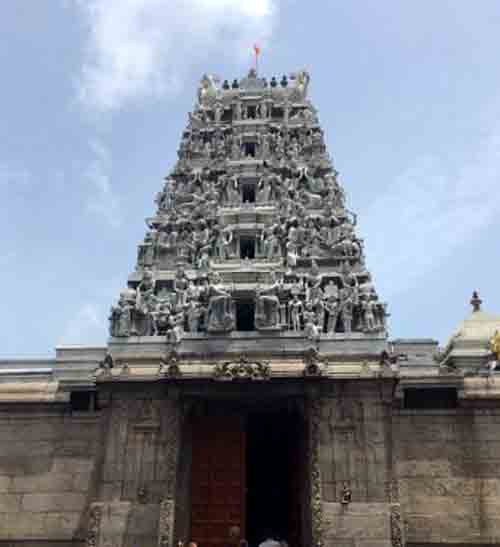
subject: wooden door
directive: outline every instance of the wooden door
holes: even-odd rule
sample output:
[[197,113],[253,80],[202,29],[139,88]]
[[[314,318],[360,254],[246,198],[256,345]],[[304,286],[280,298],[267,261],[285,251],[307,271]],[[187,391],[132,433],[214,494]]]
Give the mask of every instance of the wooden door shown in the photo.
[[241,537],[245,537],[245,474],[246,470],[245,453],[245,434],[243,422],[240,418],[222,416],[197,419],[193,426],[191,489],[191,539],[197,542],[200,547],[229,547],[229,529],[237,525],[241,531]]

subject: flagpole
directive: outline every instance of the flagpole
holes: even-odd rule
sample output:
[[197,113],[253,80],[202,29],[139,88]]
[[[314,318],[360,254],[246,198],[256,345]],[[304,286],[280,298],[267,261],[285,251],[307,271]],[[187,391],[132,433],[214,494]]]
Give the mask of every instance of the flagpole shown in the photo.
[[253,49],[255,57],[255,68],[256,76],[258,73],[258,59],[260,52],[260,47],[256,44],[254,44]]

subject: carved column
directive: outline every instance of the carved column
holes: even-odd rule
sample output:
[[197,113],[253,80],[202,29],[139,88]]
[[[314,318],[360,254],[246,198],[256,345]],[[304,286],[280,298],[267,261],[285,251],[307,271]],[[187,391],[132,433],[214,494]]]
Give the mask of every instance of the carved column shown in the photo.
[[101,524],[102,514],[102,507],[99,505],[93,505],[90,510],[88,530],[86,541],[86,545],[89,547],[98,547],[99,543],[100,528]]
[[309,454],[310,476],[311,477],[310,488],[311,521],[312,535],[312,545],[315,547],[322,547],[323,543],[323,512],[322,491],[320,461],[320,435],[321,413],[321,401],[316,393],[314,398],[310,397],[308,405],[309,429]]
[[158,538],[158,543],[159,547],[173,547],[173,541],[174,520],[175,512],[175,502],[178,458],[180,443],[181,413],[180,408],[180,404],[177,393],[171,393],[167,402],[167,422],[166,426],[167,444],[166,456],[167,460],[167,469],[164,495],[161,502],[160,507]]
[[391,537],[391,541],[392,547],[404,547],[403,525],[402,521],[401,512],[401,505],[398,503],[393,503],[390,507],[390,515]]
[[405,543],[404,538],[404,528],[400,502],[399,487],[399,481],[396,472],[396,463],[394,459],[394,443],[392,417],[393,393],[393,385],[380,378],[379,383],[380,402],[383,409],[383,416],[385,432],[386,458],[386,498],[389,502],[390,515],[391,543],[392,547],[404,547]]

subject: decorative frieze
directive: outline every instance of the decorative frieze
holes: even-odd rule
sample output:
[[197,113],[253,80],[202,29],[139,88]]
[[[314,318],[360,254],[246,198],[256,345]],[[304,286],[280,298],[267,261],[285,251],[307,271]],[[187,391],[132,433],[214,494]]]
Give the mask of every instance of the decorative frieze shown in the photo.
[[263,381],[270,379],[271,371],[270,366],[268,362],[252,361],[249,360],[246,355],[242,355],[238,361],[231,361],[220,363],[216,363],[214,369],[213,378],[218,381],[247,380]]

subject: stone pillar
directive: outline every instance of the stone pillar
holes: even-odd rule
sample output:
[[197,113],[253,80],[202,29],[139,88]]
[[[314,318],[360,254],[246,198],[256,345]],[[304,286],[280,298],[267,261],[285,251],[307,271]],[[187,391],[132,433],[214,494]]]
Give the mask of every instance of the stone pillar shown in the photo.
[[128,519],[131,505],[131,502],[112,501],[114,502],[96,502],[91,504],[87,543],[88,547],[97,547],[101,546],[112,547],[122,547],[125,543]]
[[310,487],[311,526],[312,536],[312,547],[323,547],[323,511],[322,488],[320,461],[320,435],[321,413],[321,401],[318,394],[314,393],[309,396],[308,405],[308,422],[309,444]]
[[167,469],[164,493],[160,505],[160,511],[158,527],[158,547],[173,547],[174,543],[174,536],[175,499],[176,493],[177,471],[180,445],[181,421],[180,402],[177,392],[171,392],[169,396],[167,407],[167,429],[166,434],[167,449],[166,453],[167,463]]

